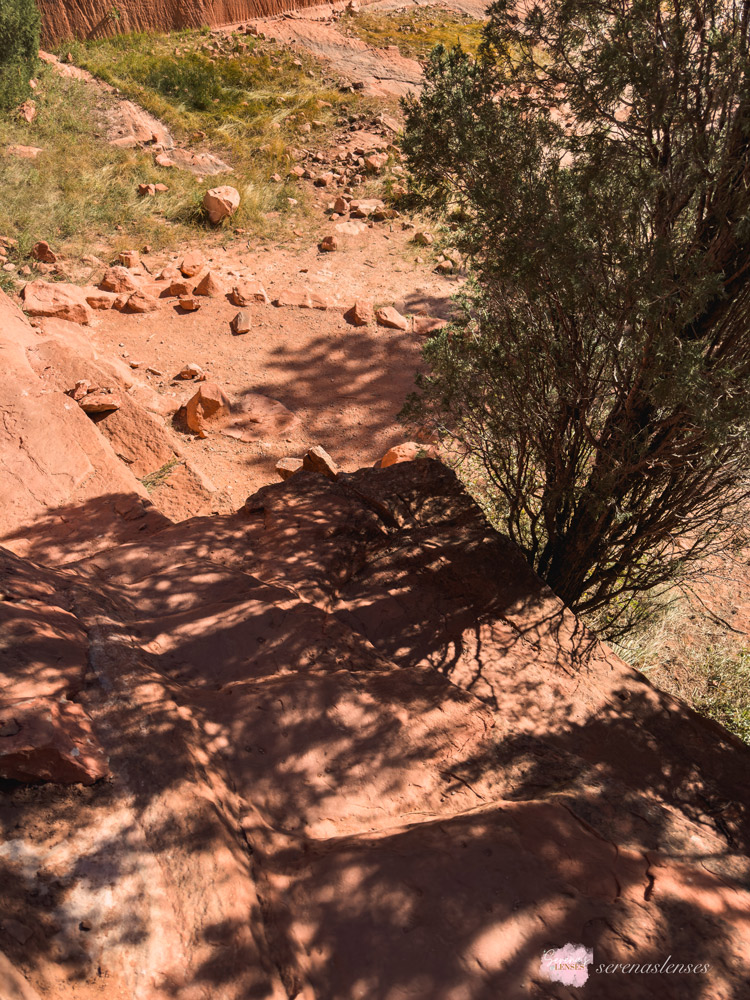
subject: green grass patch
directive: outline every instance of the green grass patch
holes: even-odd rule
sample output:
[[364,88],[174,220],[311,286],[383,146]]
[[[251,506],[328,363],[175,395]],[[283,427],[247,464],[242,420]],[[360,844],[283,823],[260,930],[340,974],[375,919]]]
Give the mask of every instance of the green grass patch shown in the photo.
[[[33,243],[43,238],[64,255],[91,253],[98,255],[148,243],[155,250],[172,247],[211,230],[200,208],[205,190],[226,182],[238,188],[243,201],[231,224],[248,234],[281,237],[305,212],[305,190],[287,180],[292,148],[325,146],[330,131],[343,116],[373,110],[378,102],[338,91],[315,60],[299,57],[270,41],[230,36],[222,42],[203,31],[186,31],[169,34],[138,34],[66,44],[60,55],[66,55],[162,120],[170,128],[177,144],[218,155],[233,167],[233,173],[199,178],[185,171],[156,167],[150,150],[120,150],[107,143],[108,113],[116,98],[88,84],[60,77],[46,65],[40,68],[35,98],[38,115],[30,125],[11,112],[0,116],[0,146],[21,145],[42,147],[44,151],[35,161],[0,154],[0,235],[19,240],[11,260],[23,264]],[[138,197],[138,183],[167,183],[169,191],[153,197]],[[300,205],[290,208],[287,198],[297,198]],[[276,172],[284,178],[282,183],[270,182]],[[0,282],[8,287],[13,278],[1,277]],[[227,229],[215,235],[226,241]]]
[[441,44],[448,48],[460,43],[465,51],[475,53],[481,41],[483,24],[462,13],[433,7],[429,8],[416,8],[402,13],[387,13],[363,12],[347,14],[341,18],[339,25],[343,33],[356,37],[370,45],[377,47],[397,45],[402,55],[419,60],[425,60],[430,52],[436,45]]
[[168,480],[174,469],[183,463],[181,459],[175,457],[153,472],[144,477],[140,481],[149,493],[153,492],[160,486]]

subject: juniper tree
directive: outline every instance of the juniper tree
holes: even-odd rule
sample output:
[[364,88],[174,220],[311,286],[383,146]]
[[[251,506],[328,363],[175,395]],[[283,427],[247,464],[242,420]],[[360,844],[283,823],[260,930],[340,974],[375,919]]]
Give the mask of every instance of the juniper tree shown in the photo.
[[19,104],[29,94],[29,80],[33,76],[38,56],[40,32],[40,16],[35,0],[0,0],[0,110],[7,110]]
[[500,0],[492,8],[478,57],[436,48],[429,61],[423,94],[406,102],[405,152],[424,206],[452,219],[452,241],[467,256],[473,280],[462,319],[426,344],[427,371],[405,411],[408,420],[428,421],[481,467],[503,526],[558,595],[579,612],[623,609],[636,594],[665,582],[722,538],[748,498],[750,399],[750,98],[748,35],[749,3],[667,0],[548,0],[526,7]]

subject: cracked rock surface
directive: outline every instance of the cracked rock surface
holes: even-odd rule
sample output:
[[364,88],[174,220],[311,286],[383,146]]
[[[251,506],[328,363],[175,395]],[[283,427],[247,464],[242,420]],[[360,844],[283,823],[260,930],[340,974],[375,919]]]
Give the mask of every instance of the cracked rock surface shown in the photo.
[[[88,752],[109,769],[91,785],[4,783],[0,947],[29,988],[56,997],[189,998],[422,998],[569,997],[577,994],[539,972],[543,951],[573,941],[595,950],[586,997],[741,997],[749,945],[747,748],[651,685],[592,637],[530,571],[515,546],[492,530],[448,469],[426,459],[327,478],[306,470],[254,494],[237,514],[155,526],[146,534],[58,567],[0,550],[4,622],[2,723],[35,697],[73,704],[95,743]],[[597,964],[663,961],[709,963],[706,975],[596,975]]]

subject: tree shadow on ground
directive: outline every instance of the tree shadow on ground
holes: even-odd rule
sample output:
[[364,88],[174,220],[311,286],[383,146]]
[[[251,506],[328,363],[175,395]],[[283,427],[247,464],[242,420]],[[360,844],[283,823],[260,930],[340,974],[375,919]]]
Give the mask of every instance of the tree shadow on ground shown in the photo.
[[[272,997],[280,979],[289,997],[309,983],[317,997],[387,1000],[402,994],[425,1000],[495,1000],[496,996],[634,998],[658,996],[745,1000],[750,945],[746,776],[750,751],[651,686],[595,641],[531,573],[514,547],[490,530],[447,470],[424,462],[350,476],[335,484],[311,474],[259,492],[241,514],[178,524],[54,572],[3,555],[1,589],[12,602],[63,601],[86,629],[87,671],[77,695],[109,756],[113,779],[85,790],[7,787],[1,813],[6,833],[0,856],[4,910],[32,931],[24,943],[0,928],[3,951],[32,976],[57,975],[55,996],[66,996],[68,976],[96,982],[125,954],[133,975],[159,973],[161,995],[183,998],[196,986],[225,997]],[[708,975],[594,974],[580,990],[545,981],[538,972],[542,953],[570,941],[594,948],[594,962],[707,962]],[[47,900],[56,930],[33,915]],[[60,881],[41,896],[29,893],[55,878]]]

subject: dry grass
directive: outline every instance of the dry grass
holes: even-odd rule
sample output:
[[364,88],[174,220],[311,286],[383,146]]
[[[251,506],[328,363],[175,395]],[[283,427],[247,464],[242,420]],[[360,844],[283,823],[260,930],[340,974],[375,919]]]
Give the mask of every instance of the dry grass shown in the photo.
[[432,49],[440,43],[449,49],[459,43],[466,52],[474,53],[480,43],[483,24],[462,13],[438,8],[415,8],[401,13],[377,13],[364,11],[345,15],[338,23],[342,32],[354,36],[371,45],[381,47],[396,44],[403,56],[424,61]]
[[655,686],[684,700],[699,713],[713,719],[744,741],[750,744],[750,640],[747,636],[727,629],[722,622],[713,619],[691,597],[673,593],[652,599],[653,611],[648,625],[621,642],[612,644],[617,653],[647,676]]
[[[11,114],[0,116],[0,146],[15,144],[43,147],[44,151],[35,161],[0,154],[0,235],[19,241],[11,259],[19,266],[26,261],[31,245],[42,238],[69,257],[93,252],[101,257],[125,248],[150,244],[154,251],[196,238],[231,240],[232,230],[216,233],[207,225],[201,209],[204,192],[215,184],[230,181],[242,194],[242,204],[232,223],[247,236],[281,237],[306,217],[306,196],[298,184],[270,182],[274,172],[286,178],[292,160],[290,149],[304,144],[308,148],[324,147],[331,129],[350,112],[362,113],[377,103],[334,89],[315,60],[302,60],[270,41],[230,38],[216,51],[213,37],[197,30],[164,35],[140,34],[67,45],[75,62],[102,78],[168,124],[178,143],[217,154],[233,166],[234,174],[202,179],[189,173],[157,167],[148,151],[115,149],[107,141],[107,112],[114,98],[87,84],[61,78],[47,66],[39,66],[36,119],[30,125]],[[169,191],[154,198],[138,198],[138,183],[167,183]],[[0,283],[8,289],[14,278],[0,270]],[[289,206],[288,197],[298,199],[298,206]]]

